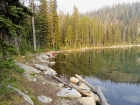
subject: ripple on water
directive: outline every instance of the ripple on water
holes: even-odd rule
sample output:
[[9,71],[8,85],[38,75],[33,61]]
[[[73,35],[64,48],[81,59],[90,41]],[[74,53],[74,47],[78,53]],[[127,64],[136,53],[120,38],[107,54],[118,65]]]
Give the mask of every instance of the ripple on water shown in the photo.
[[128,102],[130,102],[134,104],[140,104],[140,96],[124,96],[123,99]]

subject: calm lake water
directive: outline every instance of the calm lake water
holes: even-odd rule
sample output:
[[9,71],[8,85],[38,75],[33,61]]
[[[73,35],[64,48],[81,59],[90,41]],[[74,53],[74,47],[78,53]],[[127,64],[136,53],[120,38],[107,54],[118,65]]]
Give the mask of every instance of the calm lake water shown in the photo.
[[57,55],[56,64],[54,68],[58,73],[61,76],[68,78],[75,75],[76,74],[82,75],[83,78],[94,86],[100,86],[103,93],[105,97],[110,105],[140,105],[140,47],[132,47],[134,48],[106,49],[90,50],[78,52],[69,52],[61,53]]

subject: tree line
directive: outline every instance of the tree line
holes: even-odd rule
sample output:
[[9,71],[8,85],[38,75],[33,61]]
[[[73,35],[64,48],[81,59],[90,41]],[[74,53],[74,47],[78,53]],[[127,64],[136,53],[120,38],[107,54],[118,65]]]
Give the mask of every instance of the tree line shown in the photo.
[[60,25],[60,37],[62,45],[69,47],[77,47],[96,46],[109,46],[113,45],[132,44],[139,44],[140,42],[140,36],[139,38],[140,32],[139,33],[138,30],[140,26],[140,3],[133,3],[131,4],[120,4],[114,5],[111,7],[105,7],[100,9],[96,11],[91,11],[84,14],[82,13],[78,13],[78,10],[75,6],[73,12],[73,14],[72,15],[68,14],[65,14],[62,12],[59,13]]
[[[138,30],[140,26],[140,3],[136,2],[131,4],[118,4],[111,7],[105,7],[100,9],[96,11],[91,11],[83,14],[78,12],[78,9],[75,5],[73,8],[73,12],[72,14],[61,11],[57,12],[57,0],[40,0],[38,4],[33,3],[33,1],[28,3],[28,8],[24,5],[28,2],[24,0],[11,1],[13,0],[8,1],[6,0],[1,0],[0,4],[2,8],[0,10],[1,11],[0,18],[0,26],[1,48],[1,52],[4,55],[8,55],[7,46],[11,46],[15,47],[18,53],[23,54],[27,51],[33,51],[33,34],[31,17],[34,17],[35,34],[36,40],[36,45],[37,49],[44,49],[49,48],[58,49],[63,47],[72,48],[90,47],[97,46],[106,46],[126,44],[139,44],[140,40]],[[31,8],[32,8],[34,12],[31,12]]]

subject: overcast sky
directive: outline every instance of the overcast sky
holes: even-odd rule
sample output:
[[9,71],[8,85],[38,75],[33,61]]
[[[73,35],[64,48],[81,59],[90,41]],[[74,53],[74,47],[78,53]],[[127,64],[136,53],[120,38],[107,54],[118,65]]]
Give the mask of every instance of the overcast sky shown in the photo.
[[65,13],[68,12],[72,13],[73,11],[73,7],[74,5],[79,9],[77,10],[81,13],[82,11],[82,13],[93,10],[96,10],[102,7],[104,7],[108,5],[108,6],[112,6],[113,4],[124,3],[125,3],[140,2],[140,0],[57,0],[58,6],[58,11],[61,10],[65,12]]

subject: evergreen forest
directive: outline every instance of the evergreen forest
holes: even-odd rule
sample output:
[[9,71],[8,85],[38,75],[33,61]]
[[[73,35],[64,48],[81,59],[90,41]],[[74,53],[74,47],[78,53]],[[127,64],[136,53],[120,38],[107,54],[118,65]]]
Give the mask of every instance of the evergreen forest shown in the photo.
[[[140,3],[136,2],[131,4],[118,4],[111,7],[104,7],[96,11],[92,11],[85,13],[79,13],[76,6],[73,7],[73,14],[67,13],[62,12],[64,11],[57,11],[57,0],[40,0],[38,4],[32,3],[30,0],[27,7],[25,5],[27,1],[23,0],[18,0],[14,2],[11,0],[2,0],[0,4],[2,8],[1,7],[0,22],[0,28],[1,46],[2,48],[1,52],[4,58],[8,55],[6,50],[3,45],[4,43],[7,48],[9,45],[16,49],[17,54],[24,54],[28,51],[36,50],[33,46],[35,45],[37,49],[50,49],[70,48],[94,47],[99,46],[125,45],[129,45],[131,44],[136,45],[140,43]],[[32,17],[34,17],[34,32],[33,28]],[[12,3],[3,4],[7,2],[11,2]],[[33,34],[35,34],[35,38],[34,40]]]
[[[24,55],[28,51],[35,52],[41,49],[44,51],[47,49],[53,49],[72,48],[95,47],[118,45],[136,45],[140,44],[140,3],[138,2],[130,4],[116,4],[111,7],[107,7],[107,6],[95,11],[90,11],[86,13],[79,13],[76,6],[73,7],[73,13],[65,13],[62,11],[57,11],[57,0],[0,0],[0,91],[1,89],[0,95],[5,93],[5,84],[16,80],[11,75],[14,69],[15,71],[21,74],[22,70],[16,68],[13,61],[13,55]],[[11,79],[4,79],[9,78]]]

